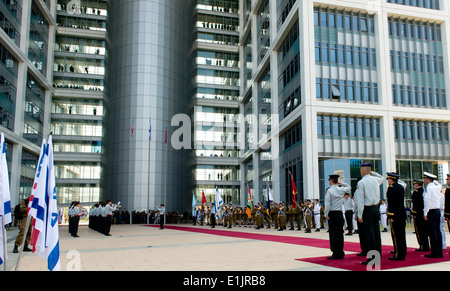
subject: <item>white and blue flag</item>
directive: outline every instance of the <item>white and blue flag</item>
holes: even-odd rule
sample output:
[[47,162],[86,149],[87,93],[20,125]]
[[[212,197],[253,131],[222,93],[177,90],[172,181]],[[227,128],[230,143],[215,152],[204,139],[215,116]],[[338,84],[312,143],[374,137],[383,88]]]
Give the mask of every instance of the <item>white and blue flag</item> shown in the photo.
[[5,134],[1,133],[0,146],[0,223],[2,228],[0,232],[0,241],[1,239],[0,247],[0,266],[7,260],[5,252],[7,244],[7,240],[5,228],[8,224],[12,222],[10,193],[9,178],[6,157],[6,147],[4,135]]
[[222,204],[224,203],[220,193],[217,186],[216,187],[215,201],[215,205],[216,215],[220,214],[219,213],[219,210]]
[[192,208],[192,213],[195,214],[195,209],[197,205],[197,201],[195,193],[193,192]]
[[58,222],[58,213],[56,193],[55,173],[54,166],[53,153],[52,136],[50,136],[47,144],[44,149],[42,159],[37,170],[39,171],[38,180],[34,186],[37,190],[34,194],[32,205],[32,210],[30,212],[35,220],[31,240],[31,245],[33,245],[33,251],[43,258],[47,260],[49,271],[60,271],[60,263],[59,237]]

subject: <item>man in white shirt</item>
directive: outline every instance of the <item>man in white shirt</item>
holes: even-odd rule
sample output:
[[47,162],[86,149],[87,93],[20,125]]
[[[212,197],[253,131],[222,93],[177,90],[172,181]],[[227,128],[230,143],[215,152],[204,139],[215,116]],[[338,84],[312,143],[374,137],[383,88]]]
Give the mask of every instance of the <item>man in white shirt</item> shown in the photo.
[[[380,213],[378,207],[380,200],[380,185],[382,185],[386,179],[381,175],[372,171],[372,165],[369,163],[363,163],[360,170],[362,179],[357,184],[358,189],[355,193],[355,202],[357,206],[357,217],[359,224],[359,232],[362,248],[362,252],[358,255],[365,256],[371,251],[378,251],[380,257],[382,253],[381,238],[379,220],[380,222]],[[367,265],[372,259],[368,259],[362,263]]]
[[351,187],[347,184],[343,183],[342,184],[338,184],[339,175],[330,175],[329,180],[330,187],[327,190],[325,196],[325,209],[324,214],[329,224],[330,248],[332,252],[332,256],[328,257],[328,259],[343,259],[345,254],[343,250],[344,246],[344,240],[343,231],[344,219],[342,211],[342,207],[344,200],[344,194],[345,194],[351,191]]
[[425,187],[423,196],[424,198],[424,218],[428,225],[429,235],[430,239],[431,253],[424,256],[430,258],[443,258],[442,241],[442,236],[440,228],[440,217],[441,195],[442,197],[441,190],[442,187],[439,183],[435,182],[436,176],[430,173],[426,172],[424,174],[424,181]]
[[353,233],[353,211],[354,205],[353,201],[350,197],[349,193],[345,193],[343,203],[345,220],[347,223],[347,227],[348,231],[346,235],[350,237]]
[[104,215],[105,219],[104,232],[103,234],[106,236],[110,236],[110,230],[112,222],[113,217],[113,213],[116,209],[116,205],[112,205],[111,199],[110,201],[109,199],[108,201],[104,208]]
[[383,199],[381,204],[379,208],[381,218],[381,222],[383,227],[383,231],[381,232],[387,232],[387,206],[385,200]]
[[158,213],[159,215],[160,229],[164,229],[164,223],[165,209],[164,204],[161,204],[160,207],[157,207]]
[[315,202],[313,210],[314,216],[314,220],[316,227],[316,232],[320,232],[320,211],[321,207],[320,203],[318,199],[316,199]]

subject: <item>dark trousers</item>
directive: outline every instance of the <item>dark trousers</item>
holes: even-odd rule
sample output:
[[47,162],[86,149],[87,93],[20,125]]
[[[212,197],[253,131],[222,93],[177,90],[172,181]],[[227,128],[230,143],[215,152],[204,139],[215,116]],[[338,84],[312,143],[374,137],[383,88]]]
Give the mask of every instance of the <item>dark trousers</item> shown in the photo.
[[352,232],[353,230],[353,220],[352,222],[353,218],[353,212],[352,210],[348,210],[346,211],[345,212],[345,217],[347,224],[347,228],[349,232]]
[[363,228],[358,230],[358,234],[360,232],[364,233],[362,235],[367,245],[367,249],[366,252],[372,251],[374,250],[379,252],[380,256],[382,255],[381,237],[380,226],[380,215],[377,205],[373,206],[365,206],[363,213],[363,223],[359,225]]
[[164,229],[164,215],[160,215],[159,218],[160,225],[160,229]]
[[77,235],[78,231],[78,227],[80,218],[79,216],[69,217],[69,233],[73,236]]
[[109,235],[112,222],[112,216],[109,215],[104,218],[104,225],[103,234],[108,235]]
[[215,228],[216,222],[216,220],[215,213],[211,214],[210,213],[211,227],[214,228]]
[[406,239],[406,235],[405,231],[406,225],[406,220],[404,219],[395,219],[391,224],[391,236],[393,241],[395,254],[394,257],[400,259],[404,259],[406,255],[407,250]]
[[364,230],[364,227],[362,222],[361,224],[358,220],[357,224],[358,228],[358,233],[360,244],[361,252],[363,255],[367,255],[368,251],[368,249],[366,237],[363,230]]
[[106,221],[106,217],[100,216],[99,215],[99,220],[98,231],[103,234],[106,234],[104,233]]
[[438,209],[432,209],[428,211],[427,219],[428,217],[428,227],[430,239],[431,251],[431,255],[438,257],[442,257],[443,255],[442,242],[442,234],[440,228],[440,210]]
[[414,224],[417,240],[420,247],[420,250],[428,251],[430,248],[429,242],[428,233],[426,222],[423,217],[423,215],[418,215],[414,220]]
[[329,226],[330,248],[332,252],[333,257],[339,258],[343,258],[345,254],[343,250],[344,248],[344,237],[343,233],[344,221],[342,211],[330,211],[328,215],[330,219],[328,220]]

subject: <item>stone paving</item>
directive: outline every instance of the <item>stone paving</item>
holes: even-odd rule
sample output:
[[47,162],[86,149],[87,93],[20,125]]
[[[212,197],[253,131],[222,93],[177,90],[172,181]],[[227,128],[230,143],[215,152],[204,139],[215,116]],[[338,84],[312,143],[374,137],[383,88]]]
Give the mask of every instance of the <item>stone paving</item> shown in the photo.
[[[140,225],[113,225],[111,229],[112,236],[106,237],[90,229],[86,226],[79,226],[79,238],[70,237],[66,226],[60,226],[60,243],[61,271],[332,271],[341,269],[323,266],[296,260],[302,258],[330,256],[330,249],[258,240],[204,234],[192,232],[167,229],[161,230],[157,227],[151,227]],[[248,227],[236,227],[229,229],[218,225],[216,229],[229,231],[248,232],[273,235],[315,238],[328,240],[328,232],[323,229],[319,232],[313,232],[308,234],[303,231],[277,231],[273,229],[262,229],[258,230]],[[46,271],[46,260],[33,253],[24,253],[20,262],[19,271]],[[443,262],[398,269],[397,270],[431,271],[435,270],[450,271],[450,262]],[[18,255],[11,252],[14,246],[14,237],[18,231],[8,231],[8,253],[7,270],[15,270]],[[418,248],[415,235],[409,228],[407,234],[407,247]],[[382,234],[382,245],[392,245],[391,232],[386,232]],[[345,236],[345,241],[354,242],[359,242],[358,235]],[[207,226],[193,226],[189,224],[177,224],[181,226],[201,228],[210,228]],[[450,244],[450,236],[447,232],[447,240]]]

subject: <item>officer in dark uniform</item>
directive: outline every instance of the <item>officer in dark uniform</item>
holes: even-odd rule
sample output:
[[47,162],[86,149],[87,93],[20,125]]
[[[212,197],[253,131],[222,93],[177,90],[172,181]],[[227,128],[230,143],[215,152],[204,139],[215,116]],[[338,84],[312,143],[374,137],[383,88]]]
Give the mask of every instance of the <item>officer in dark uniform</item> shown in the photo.
[[417,240],[420,247],[415,251],[430,251],[429,240],[423,211],[424,207],[423,194],[424,191],[423,186],[423,180],[414,180],[414,190],[411,197],[412,201],[412,210],[411,210],[414,221],[414,226]]
[[391,225],[391,234],[394,245],[394,256],[389,258],[391,260],[398,260],[400,261],[405,260],[407,250],[406,241],[406,235],[405,231],[406,225],[406,213],[404,205],[404,197],[405,191],[404,187],[397,183],[400,176],[396,173],[387,173],[387,180],[389,185],[386,196],[387,196],[387,202],[388,206],[387,210],[388,214],[388,219]]

